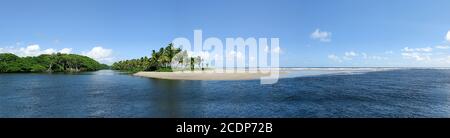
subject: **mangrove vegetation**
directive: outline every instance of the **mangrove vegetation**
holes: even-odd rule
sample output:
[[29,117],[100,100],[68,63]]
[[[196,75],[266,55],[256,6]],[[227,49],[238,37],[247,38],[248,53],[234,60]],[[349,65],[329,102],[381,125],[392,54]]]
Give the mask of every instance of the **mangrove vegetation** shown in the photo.
[[94,71],[109,68],[106,64],[101,64],[95,60],[85,56],[73,54],[63,54],[59,53],[53,54],[44,54],[39,56],[33,57],[20,57],[10,53],[2,53],[0,56],[0,73],[17,73],[40,72],[71,72],[90,71]]

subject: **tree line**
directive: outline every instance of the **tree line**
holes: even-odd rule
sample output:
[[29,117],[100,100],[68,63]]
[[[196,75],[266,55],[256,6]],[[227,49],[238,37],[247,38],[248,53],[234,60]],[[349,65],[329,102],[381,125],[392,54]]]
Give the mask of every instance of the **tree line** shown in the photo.
[[192,57],[189,56],[187,51],[179,48],[175,48],[171,42],[165,47],[160,48],[159,51],[152,50],[151,56],[150,58],[146,56],[138,59],[125,60],[116,62],[112,64],[111,68],[115,70],[120,70],[132,72],[147,71],[167,72],[171,72],[175,70],[194,70],[195,68],[199,68],[204,69],[203,64],[203,60],[200,56]]
[[105,69],[109,68],[108,65],[102,64],[86,56],[79,55],[73,54],[64,54],[60,53],[52,54],[44,54],[39,56],[33,57],[19,57],[13,54],[9,53],[0,54],[0,73],[27,72],[69,72],[92,71],[97,71],[95,70]]

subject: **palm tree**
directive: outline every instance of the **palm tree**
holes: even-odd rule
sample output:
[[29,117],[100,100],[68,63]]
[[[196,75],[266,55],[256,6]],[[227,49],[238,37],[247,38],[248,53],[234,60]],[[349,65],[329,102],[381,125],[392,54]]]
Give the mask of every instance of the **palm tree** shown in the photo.
[[195,68],[194,65],[195,67],[195,60],[192,56],[190,59],[190,67],[192,72]]
[[[198,68],[202,68],[202,66],[201,67],[203,59],[202,60],[201,56],[197,56],[195,59],[195,61],[198,66]],[[202,69],[202,70],[203,70],[204,69]]]
[[159,65],[158,61],[159,57],[159,54],[154,50],[152,50],[152,52],[150,60],[150,64],[147,70],[152,71],[156,70],[157,69]]
[[[182,51],[181,48],[174,48],[173,44],[171,43],[164,47],[160,48],[159,51],[152,50],[151,57],[149,58],[145,57],[139,58],[141,59],[128,60],[121,62],[115,62],[118,64],[114,64],[114,68],[118,69],[131,70],[135,71],[140,70],[154,71],[162,68],[166,68],[171,69],[172,60],[177,64],[173,66],[177,66],[180,64],[184,64],[188,65],[189,61],[187,54],[187,51]],[[179,54],[182,55],[179,57],[175,57]],[[122,66],[127,66],[123,68]]]

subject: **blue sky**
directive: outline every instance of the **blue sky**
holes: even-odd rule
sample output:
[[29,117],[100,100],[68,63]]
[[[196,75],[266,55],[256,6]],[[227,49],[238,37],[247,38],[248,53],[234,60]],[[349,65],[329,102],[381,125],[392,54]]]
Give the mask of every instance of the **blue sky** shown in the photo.
[[280,39],[280,66],[315,67],[340,66],[346,67],[357,66],[450,66],[450,38],[445,38],[450,29],[450,1],[446,0],[338,0],[192,0],[188,1],[178,0],[43,0],[36,1],[24,0],[0,0],[0,52],[9,52],[24,56],[34,55],[49,52],[67,52],[88,55],[104,63],[150,55],[151,50],[164,46],[177,37],[193,37],[193,30],[198,29],[203,30],[203,37],[216,37],[224,39],[228,37],[269,37],[276,37]]

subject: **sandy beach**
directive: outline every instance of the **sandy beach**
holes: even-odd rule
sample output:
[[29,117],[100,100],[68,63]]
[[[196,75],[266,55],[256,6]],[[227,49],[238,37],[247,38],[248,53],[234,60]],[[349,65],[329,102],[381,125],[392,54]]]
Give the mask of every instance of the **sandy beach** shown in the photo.
[[[259,79],[262,77],[266,77],[270,75],[269,70],[265,69],[258,69],[261,71],[251,70],[254,72],[247,72],[242,69],[235,70],[237,71],[227,69],[229,70],[219,72],[216,70],[196,71],[174,72],[139,72],[134,74],[134,76],[146,77],[153,78],[161,79],[182,80],[250,80]],[[399,69],[401,68],[279,68],[271,70],[279,72],[279,78],[288,78],[309,76],[328,75],[334,74],[338,75],[361,74],[369,72],[386,71]]]
[[[133,74],[136,76],[154,78],[160,79],[181,80],[250,80],[259,79],[262,77],[268,76],[271,74],[266,71],[267,72],[261,72],[257,71],[253,72],[247,72],[240,70],[241,71],[232,72],[228,71],[222,72],[218,72],[213,70],[210,70],[206,71],[196,71],[174,72],[140,72]],[[284,71],[279,71],[279,74],[285,74],[288,72]]]

